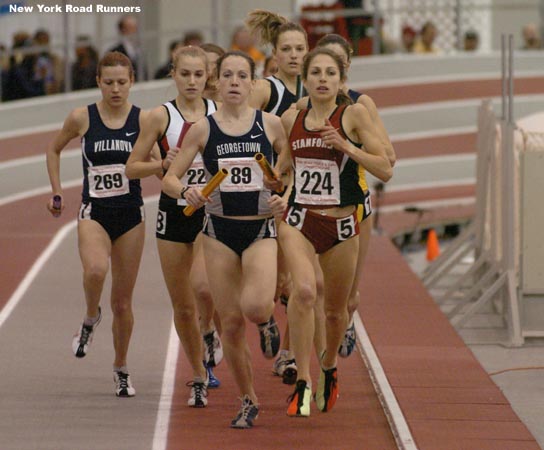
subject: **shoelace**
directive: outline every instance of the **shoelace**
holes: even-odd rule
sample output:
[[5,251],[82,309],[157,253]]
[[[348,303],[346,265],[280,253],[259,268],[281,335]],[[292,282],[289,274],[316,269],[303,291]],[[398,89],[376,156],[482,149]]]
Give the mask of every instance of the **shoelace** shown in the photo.
[[119,389],[121,390],[125,389],[128,390],[128,374],[126,374],[122,372],[117,372]]
[[91,334],[93,330],[93,327],[91,326],[83,325],[81,333],[80,344],[83,345],[87,344],[88,341]]
[[286,402],[289,403],[293,400],[296,394],[300,394],[303,396],[298,398],[303,398],[305,389],[306,389],[306,386],[304,386],[304,389],[303,389],[297,385],[294,392],[290,395],[287,398]]
[[252,409],[255,405],[251,402],[251,400],[247,398],[243,398],[245,399],[242,399],[242,406],[239,412],[240,418],[242,418],[246,421],[250,415]]
[[214,334],[213,332],[204,336],[205,344],[206,342],[207,350],[209,355],[213,355],[216,347],[215,343]]
[[205,383],[201,382],[197,382],[191,381],[186,383],[186,386],[191,387],[193,390],[195,395],[195,399],[201,399],[205,397],[207,397],[207,390],[205,387]]

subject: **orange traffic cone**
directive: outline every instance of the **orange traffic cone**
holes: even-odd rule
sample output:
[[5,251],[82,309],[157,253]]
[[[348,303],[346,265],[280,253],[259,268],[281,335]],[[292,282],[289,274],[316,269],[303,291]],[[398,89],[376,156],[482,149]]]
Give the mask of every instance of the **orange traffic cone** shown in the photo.
[[427,261],[432,261],[437,258],[440,254],[440,250],[437,235],[434,229],[430,229],[428,233],[427,240]]

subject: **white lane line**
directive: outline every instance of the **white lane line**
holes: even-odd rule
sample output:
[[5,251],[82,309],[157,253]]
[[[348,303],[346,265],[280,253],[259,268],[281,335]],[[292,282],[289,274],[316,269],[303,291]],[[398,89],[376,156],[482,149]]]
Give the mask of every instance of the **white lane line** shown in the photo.
[[476,181],[476,177],[469,177],[465,178],[462,178],[428,182],[412,183],[400,184],[396,185],[392,184],[384,187],[384,192],[390,193],[403,191],[410,192],[420,189],[430,189],[444,187],[449,187],[466,186],[475,185]]
[[9,317],[41,270],[46,263],[68,234],[76,226],[77,221],[73,220],[62,227],[55,235],[51,242],[34,263],[6,304],[0,311],[0,328]]
[[[44,194],[51,192],[51,186],[43,186],[34,189],[21,192],[3,197],[0,198],[0,207],[10,203],[29,198]],[[73,180],[63,181],[62,184],[63,189],[66,189],[82,185],[82,177]]]
[[[500,73],[496,72],[459,73],[453,74],[409,77],[384,80],[354,82],[349,87],[356,90],[387,88],[400,88],[408,86],[451,83],[461,82],[482,81],[496,81],[500,80]],[[528,78],[544,77],[544,72],[540,70],[526,70],[515,74],[515,78],[522,80]]]
[[[470,197],[462,197],[449,199],[445,199],[424,201],[409,201],[402,203],[397,203],[393,205],[381,206],[375,209],[379,210],[379,213],[385,213],[402,212],[408,207],[417,207],[423,211],[421,212],[426,212],[432,209],[434,210],[428,212],[431,213],[439,212],[433,209],[437,208],[437,209],[454,206],[465,206],[475,204],[476,200],[475,196]],[[414,212],[414,219],[417,220],[417,216]],[[375,208],[375,201],[373,205]]]
[[450,136],[465,134],[476,133],[477,131],[477,126],[467,126],[463,127],[456,127],[441,129],[436,129],[429,131],[421,131],[401,133],[391,134],[389,135],[391,142],[400,141],[404,141],[417,140],[429,138],[449,137]]
[[43,125],[39,126],[34,126],[23,128],[19,128],[15,130],[0,132],[0,140],[5,139],[22,136],[26,136],[34,134],[43,133],[57,130],[61,130],[63,125],[61,121],[59,123]]
[[372,381],[388,420],[397,444],[399,450],[418,450],[408,425],[391,387],[381,364],[368,335],[358,312],[354,312],[354,323],[362,356],[369,371]]
[[[29,164],[44,163],[46,159],[45,154],[24,157],[13,159],[8,160],[0,163],[0,170],[4,170],[22,166]],[[76,148],[72,149],[69,149],[62,152],[63,159],[81,155],[81,148]]]
[[172,321],[166,359],[163,374],[162,385],[157,415],[154,432],[152,450],[165,450],[167,447],[167,441],[169,424],[171,413],[171,407],[174,390],[176,368],[179,349],[179,339],[173,322]]

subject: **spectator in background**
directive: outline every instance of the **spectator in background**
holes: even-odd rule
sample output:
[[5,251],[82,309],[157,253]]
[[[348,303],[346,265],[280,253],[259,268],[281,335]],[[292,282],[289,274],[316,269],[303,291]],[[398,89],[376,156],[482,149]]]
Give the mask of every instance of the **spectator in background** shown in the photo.
[[177,40],[170,41],[169,50],[169,58],[167,62],[158,68],[154,75],[154,79],[163,79],[169,77],[172,69],[173,55],[175,49],[181,42]]
[[44,29],[39,29],[34,33],[33,42],[34,46],[38,47],[34,71],[34,76],[36,80],[44,79],[45,94],[51,94],[60,92],[62,88],[64,79],[64,63],[59,57],[50,51],[50,35],[48,31]]
[[134,69],[136,81],[139,81],[140,71],[142,71],[143,79],[147,79],[147,69],[145,65],[145,61],[138,37],[138,19],[133,15],[128,14],[121,17],[118,22],[118,31],[120,35],[120,43],[108,51],[117,51],[129,57]]
[[269,55],[271,56],[266,57],[264,64],[262,76],[264,78],[266,78],[270,76],[275,74],[278,70],[278,66],[276,61],[273,55]]
[[434,44],[437,34],[437,29],[433,22],[429,21],[424,23],[421,29],[419,39],[415,43],[413,49],[413,53],[437,53],[438,51]]
[[409,25],[404,25],[402,29],[401,38],[401,45],[400,52],[405,53],[412,53],[413,51],[416,39],[417,33],[415,29]]
[[265,54],[258,49],[255,44],[256,44],[255,38],[251,35],[248,29],[244,26],[238,26],[234,31],[232,36],[231,45],[231,50],[237,51],[236,50],[244,52],[250,56],[254,60],[256,67],[258,71],[263,67],[265,59]]
[[183,47],[184,46],[200,46],[203,44],[204,40],[202,33],[198,31],[188,31],[184,36],[182,40]]
[[478,49],[479,43],[479,37],[478,33],[474,30],[469,30],[465,32],[464,37],[464,43],[463,47],[465,51],[475,51]]
[[6,101],[26,98],[43,95],[45,94],[45,90],[44,79],[34,79],[34,72],[36,56],[32,51],[33,44],[29,34],[21,30],[13,35],[12,54],[9,59],[9,65],[3,76],[2,100]]
[[76,61],[72,64],[72,68],[71,72],[72,76],[72,90],[78,90],[96,88],[97,84],[96,80],[98,60],[98,51],[91,45],[89,36],[81,35],[76,38],[75,54],[76,52]]
[[533,23],[529,23],[524,26],[522,30],[523,42],[522,50],[533,50],[542,49],[542,43],[537,25]]

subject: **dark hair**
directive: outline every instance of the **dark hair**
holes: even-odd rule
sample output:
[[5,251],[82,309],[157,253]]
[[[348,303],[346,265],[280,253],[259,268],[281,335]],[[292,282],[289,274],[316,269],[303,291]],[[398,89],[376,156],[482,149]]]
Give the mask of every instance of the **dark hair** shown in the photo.
[[118,66],[127,67],[129,70],[129,77],[134,80],[134,69],[131,60],[127,56],[122,53],[117,51],[108,52],[102,57],[98,63],[97,68],[97,77],[100,78],[103,67],[114,67]]
[[203,52],[210,53],[214,53],[218,55],[219,56],[221,56],[225,54],[225,50],[221,47],[215,44],[211,43],[205,43],[199,46],[205,51]]
[[182,41],[183,45],[190,45],[190,41],[196,40],[201,42],[203,41],[203,37],[202,33],[196,30],[191,30],[193,31],[188,31],[183,37]]
[[[305,55],[303,62],[301,75],[303,80],[307,79],[309,67],[311,63],[314,58],[320,55],[326,55],[331,57],[334,61],[339,71],[341,81],[344,81],[346,78],[346,70],[343,62],[339,55],[329,49],[325,47],[317,47]],[[340,105],[344,104],[349,105],[353,104],[353,102],[349,96],[348,96],[340,89],[337,94],[336,104]]]
[[254,80],[255,78],[255,63],[253,59],[248,55],[244,52],[240,51],[229,51],[222,55],[217,61],[217,69],[218,79],[220,74],[221,66],[226,59],[230,57],[236,56],[244,58],[248,62],[250,69],[251,79]]
[[317,41],[316,47],[325,47],[328,45],[337,44],[341,46],[345,52],[347,57],[347,61],[350,62],[353,53],[353,49],[349,43],[345,38],[338,34],[331,33],[324,36]]
[[277,47],[277,43],[281,34],[290,31],[297,31],[303,34],[307,45],[308,39],[306,31],[301,25],[291,22],[290,22],[284,17],[266,10],[257,9],[250,12],[246,19],[246,24],[251,33],[259,38],[260,42],[266,44],[270,43],[275,48]]

